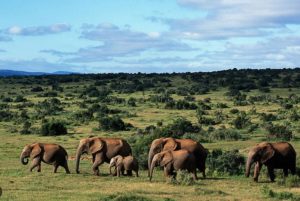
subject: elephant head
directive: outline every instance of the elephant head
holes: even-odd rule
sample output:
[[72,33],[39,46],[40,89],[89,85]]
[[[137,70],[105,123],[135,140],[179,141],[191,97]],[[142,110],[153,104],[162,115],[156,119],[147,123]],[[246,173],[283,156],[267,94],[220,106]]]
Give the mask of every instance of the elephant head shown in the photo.
[[111,168],[114,167],[116,167],[122,164],[123,162],[123,157],[120,155],[118,155],[114,157],[110,160],[109,171],[110,169],[110,174],[112,174]]
[[96,152],[100,152],[103,148],[104,147],[104,143],[100,138],[94,137],[92,138],[88,138],[80,140],[80,142],[77,149],[76,154],[76,173],[80,173],[79,171],[79,167],[80,159],[82,154],[86,154],[88,153],[95,154]]
[[171,152],[169,151],[165,151],[160,153],[159,153],[155,155],[154,155],[153,159],[151,163],[151,168],[150,166],[149,173],[150,181],[152,180],[152,176],[155,165],[156,166],[161,165],[159,166],[164,166],[173,161],[173,157]]
[[33,143],[35,144],[27,145],[26,145],[22,151],[21,155],[20,156],[21,163],[24,165],[27,165],[28,163],[28,159],[29,157],[34,158],[40,154],[41,154],[42,149],[39,143]]
[[248,157],[246,165],[246,176],[249,177],[250,173],[251,166],[256,162],[263,164],[265,163],[274,156],[275,152],[275,151],[272,145],[269,143],[264,142],[264,143],[257,144],[256,146],[249,151]]
[[148,176],[150,176],[150,168],[154,155],[163,151],[164,150],[176,150],[177,146],[177,143],[174,138],[161,138],[154,140],[151,145],[148,156]]

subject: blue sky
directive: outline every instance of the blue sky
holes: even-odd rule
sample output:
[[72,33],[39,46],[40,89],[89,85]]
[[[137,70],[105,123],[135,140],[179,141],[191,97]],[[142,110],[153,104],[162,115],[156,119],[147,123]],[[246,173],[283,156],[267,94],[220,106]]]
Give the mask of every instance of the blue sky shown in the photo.
[[31,0],[11,0],[0,2],[0,69],[52,72],[57,71],[69,71],[87,73],[118,72],[163,72],[212,71],[233,68],[269,68],[300,67],[300,2],[296,0],[180,0],[113,0],[109,1],[89,0],[53,0],[49,1]]

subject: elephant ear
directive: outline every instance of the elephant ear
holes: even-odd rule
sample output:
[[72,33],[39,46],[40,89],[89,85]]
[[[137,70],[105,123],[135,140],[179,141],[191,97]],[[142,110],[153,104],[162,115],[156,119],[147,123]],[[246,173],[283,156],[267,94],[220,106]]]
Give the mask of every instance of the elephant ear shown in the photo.
[[42,150],[42,149],[39,143],[38,143],[31,145],[32,148],[30,156],[32,158],[34,158],[41,154]]
[[261,162],[264,163],[268,161],[268,160],[274,156],[275,152],[274,148],[269,144],[267,145],[263,148],[261,158]]
[[89,144],[89,151],[93,154],[102,150],[104,146],[104,145],[103,141],[97,138],[93,139],[92,139]]
[[173,157],[170,151],[168,151],[164,153],[162,157],[162,159],[160,163],[161,166],[164,166],[171,162],[172,162],[173,158]]
[[176,150],[177,146],[177,141],[176,143],[175,139],[171,138],[166,138],[163,140],[164,144],[164,150]]

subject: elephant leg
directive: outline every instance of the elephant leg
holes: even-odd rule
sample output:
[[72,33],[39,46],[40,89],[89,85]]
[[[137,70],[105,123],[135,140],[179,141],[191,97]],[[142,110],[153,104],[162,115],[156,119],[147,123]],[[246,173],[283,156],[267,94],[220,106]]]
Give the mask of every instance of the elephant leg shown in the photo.
[[127,176],[132,176],[132,170],[126,170],[127,174]]
[[54,164],[54,173],[57,173],[57,170],[59,166],[56,162],[56,164]]
[[197,172],[195,168],[194,170],[191,171],[193,178],[193,180],[198,180],[197,176]]
[[285,178],[286,177],[288,176],[288,168],[284,168],[283,170]]
[[135,173],[136,173],[136,177],[139,177],[138,170],[136,170]]
[[292,175],[295,175],[296,173],[296,165],[294,164],[295,165],[291,165],[293,166],[289,168],[291,172]]
[[65,163],[61,166],[64,167],[65,170],[67,174],[70,174],[70,170],[69,170],[67,161],[65,161]]
[[97,153],[97,155],[96,153],[94,157],[93,155],[93,162],[92,169],[94,173],[94,175],[98,176],[100,175],[99,172],[99,166],[104,163],[103,154],[104,153]]
[[119,167],[117,167],[117,177],[120,177],[121,172],[121,168]]
[[274,168],[273,168],[269,166],[268,167],[268,173],[270,178],[273,183],[275,179]]
[[166,177],[170,177],[172,175],[172,171],[170,165],[168,165],[164,167],[164,176]]
[[30,172],[32,172],[32,170],[36,167],[38,167],[37,171],[40,172],[41,170],[41,161],[39,157],[35,158],[32,160],[32,161],[30,169]]
[[262,164],[261,164],[257,162],[255,165],[254,172],[254,181],[257,182],[258,182],[258,178],[260,173],[261,167],[262,169]]

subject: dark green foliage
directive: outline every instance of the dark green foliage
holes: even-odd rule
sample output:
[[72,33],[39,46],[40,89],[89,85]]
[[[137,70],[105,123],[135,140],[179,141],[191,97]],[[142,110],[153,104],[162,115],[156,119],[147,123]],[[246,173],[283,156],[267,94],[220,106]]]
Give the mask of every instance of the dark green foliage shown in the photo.
[[30,131],[31,123],[29,121],[25,121],[23,125],[22,130],[21,129],[20,134],[29,134],[32,132]]
[[64,123],[62,122],[54,121],[50,121],[52,122],[46,122],[42,124],[40,132],[41,132],[41,135],[46,136],[55,136],[67,134],[67,129]]
[[0,110],[0,122],[3,121],[8,121],[12,120],[13,116],[13,113],[9,110]]
[[220,149],[215,149],[210,153],[209,154],[207,160],[208,174],[212,174],[214,173],[221,174],[236,175],[240,175],[244,173],[245,160],[243,156],[240,154],[238,150],[227,151],[223,151]]
[[243,112],[240,112],[236,118],[232,121],[233,126],[238,129],[242,129],[247,127],[247,126],[251,125],[251,123],[250,119],[245,112],[241,111]]
[[239,110],[235,108],[231,109],[230,112],[231,114],[235,114],[239,113]]
[[192,123],[186,119],[181,117],[174,120],[173,123],[161,128],[161,132],[160,135],[162,137],[168,137],[181,138],[184,134],[192,132],[197,132],[199,131],[199,127],[192,125]]
[[192,109],[190,110],[197,109],[197,105],[193,103],[189,103],[188,101],[184,100],[179,100],[177,101],[170,101],[166,103],[165,108],[168,109],[174,109],[183,110],[183,109],[187,110]]
[[287,127],[289,126],[281,125],[275,125],[269,122],[270,123],[265,124],[265,128],[267,131],[268,132],[267,135],[268,138],[274,138],[288,141],[292,139],[293,138],[293,134],[291,130]]
[[40,92],[44,91],[42,87],[38,86],[37,87],[33,87],[31,90],[31,92]]
[[266,121],[264,122],[269,121],[273,121],[277,120],[277,118],[274,114],[270,113],[269,114],[263,113],[261,113],[260,116],[261,120]]
[[99,129],[101,129],[107,131],[122,131],[130,129],[132,127],[133,127],[132,125],[128,123],[124,123],[124,122],[119,116],[115,115],[111,117],[110,116],[106,116],[99,119]]
[[57,97],[58,95],[59,94],[55,91],[49,91],[42,94],[43,95],[39,95],[37,96],[46,97]]
[[238,140],[242,139],[242,138],[241,134],[236,130],[234,129],[218,128],[220,129],[216,129],[210,134],[210,138],[217,141],[220,140]]
[[37,111],[37,115],[54,115],[58,113],[59,112],[63,111],[63,106],[62,108],[61,103],[59,99],[55,98],[50,98],[52,99],[47,99],[42,102],[39,102],[39,103],[35,105],[35,107]]
[[73,115],[74,120],[78,121],[82,123],[88,122],[93,119],[93,113],[91,111],[87,110],[83,110],[81,111],[76,111]]
[[218,108],[228,108],[227,104],[223,103],[217,103],[216,106]]
[[128,105],[132,107],[135,107],[136,105],[136,99],[132,97],[130,97],[127,102]]
[[27,99],[20,95],[16,96],[16,97],[14,101],[15,102],[26,102],[27,100]]

